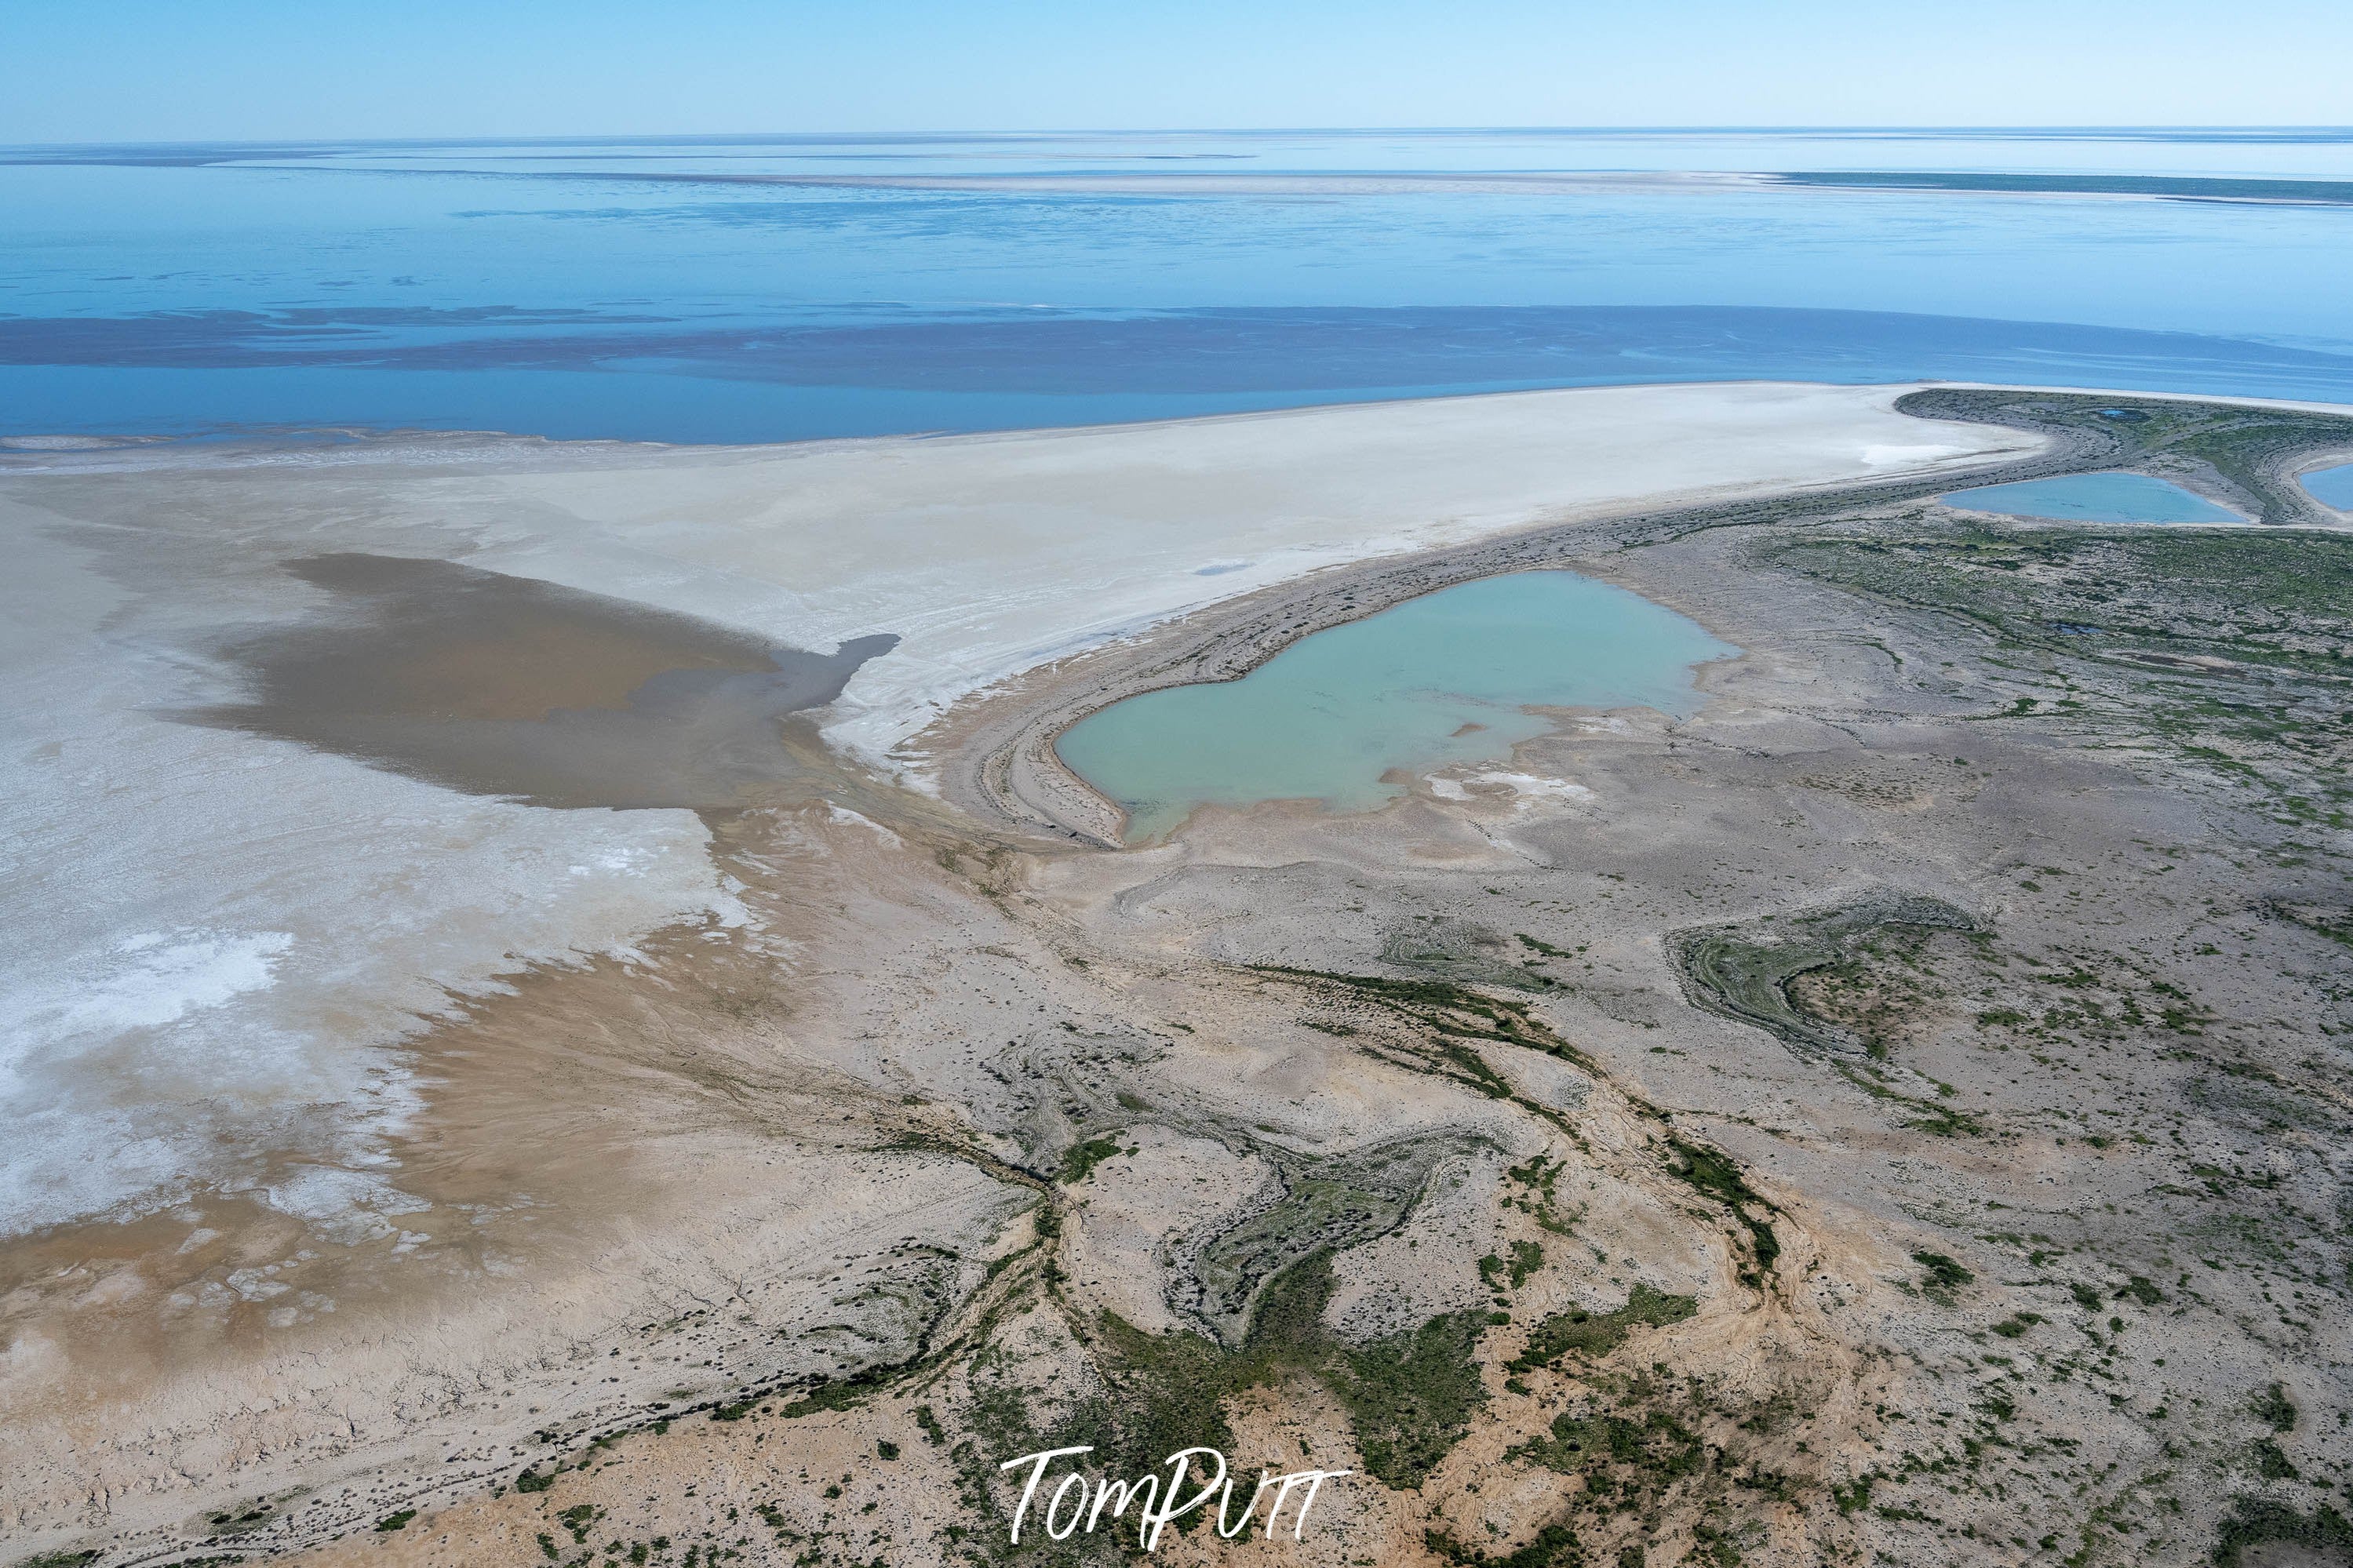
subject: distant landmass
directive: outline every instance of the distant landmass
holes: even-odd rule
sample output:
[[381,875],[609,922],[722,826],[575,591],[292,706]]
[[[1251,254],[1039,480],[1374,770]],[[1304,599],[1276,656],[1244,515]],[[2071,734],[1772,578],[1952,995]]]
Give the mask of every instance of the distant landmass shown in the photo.
[[2063,195],[2110,195],[2232,202],[2270,202],[2304,205],[2353,205],[2353,182],[2338,181],[2156,175],[2062,174],[1884,171],[1820,171],[1784,173],[1768,177],[1782,184],[1828,187]]

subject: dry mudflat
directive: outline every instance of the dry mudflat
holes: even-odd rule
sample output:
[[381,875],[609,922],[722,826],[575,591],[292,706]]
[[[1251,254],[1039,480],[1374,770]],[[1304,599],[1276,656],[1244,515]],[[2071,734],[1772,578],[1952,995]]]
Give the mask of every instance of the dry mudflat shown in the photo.
[[[257,1197],[206,1196],[116,1226],[58,1227],[9,1250],[5,1529],[19,1557],[53,1563],[891,1563],[1115,1561],[1110,1530],[1009,1548],[1008,1458],[1082,1443],[1122,1476],[1197,1443],[1259,1469],[1339,1468],[1299,1541],[1171,1533],[1158,1555],[1200,1563],[1274,1552],[1319,1565],[2345,1562],[2348,1380],[2353,910],[2345,761],[2353,700],[2353,542],[2289,488],[2295,468],[2353,440],[2331,414],[1967,389],[1914,394],[1919,413],[2010,432],[2013,471],[2126,466],[2165,474],[2284,527],[2161,530],[2021,525],[1941,508],[1926,478],[1618,506],[1279,582],[965,700],[923,734],[937,794],[878,775],[792,716],[777,731],[795,763],[758,800],[699,812],[736,912],[676,922],[618,952],[521,968],[403,1047],[421,1103],[381,1144],[398,1223],[339,1237]],[[1055,730],[1123,690],[1241,669],[1303,633],[1449,580],[1525,565],[1570,566],[1652,596],[1744,650],[1706,670],[1695,716],[1567,710],[1504,764],[1420,775],[1384,811],[1335,816],[1295,803],[1200,813],[1165,845],[1107,848],[1117,823],[1051,760]]]

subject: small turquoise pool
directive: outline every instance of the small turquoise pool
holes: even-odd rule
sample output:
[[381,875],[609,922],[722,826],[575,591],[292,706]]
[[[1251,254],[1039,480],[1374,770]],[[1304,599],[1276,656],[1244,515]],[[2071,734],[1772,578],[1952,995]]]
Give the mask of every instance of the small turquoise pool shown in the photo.
[[2301,482],[2307,492],[2325,504],[2342,510],[2353,511],[2353,463],[2313,471],[2301,476]]
[[1694,667],[1738,652],[1683,616],[1630,592],[1567,572],[1525,572],[1462,584],[1303,638],[1239,680],[1173,688],[1128,699],[1085,719],[1060,736],[1056,749],[1063,763],[1127,813],[1130,843],[1160,837],[1200,805],[1305,799],[1342,811],[1373,808],[1402,793],[1386,775],[1508,757],[1513,747],[1549,728],[1534,708],[1645,706],[1679,715],[1695,709]]
[[2167,480],[2128,472],[2098,472],[1967,489],[1940,497],[1945,504],[1968,510],[2060,521],[2102,523],[2224,523],[2248,521]]

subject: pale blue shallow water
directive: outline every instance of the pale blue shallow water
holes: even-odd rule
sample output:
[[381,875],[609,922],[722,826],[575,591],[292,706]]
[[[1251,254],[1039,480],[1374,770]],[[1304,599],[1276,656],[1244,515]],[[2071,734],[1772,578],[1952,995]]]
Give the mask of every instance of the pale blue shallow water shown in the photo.
[[1960,490],[1940,498],[1946,504],[1968,510],[2044,519],[2100,523],[2215,523],[2245,521],[2244,518],[2165,480],[2149,476],[2121,472],[2098,472]]
[[2340,510],[2353,510],[2353,464],[2311,471],[2301,477],[2301,481],[2309,493],[2326,504]]
[[[1860,382],[1940,377],[2353,400],[2353,134],[2326,132],[1279,132],[1167,135],[711,138],[676,141],[0,150],[0,435],[351,426],[486,427],[554,436],[729,441],[1082,423],[1524,386],[1772,377]],[[2316,199],[2262,203],[1695,183],[1679,176],[1843,171],[2298,181]]]
[[1545,731],[1550,722],[1531,707],[1645,707],[1680,715],[1696,707],[1694,667],[1737,652],[1685,617],[1615,586],[1565,572],[1525,572],[1460,584],[1301,639],[1239,680],[1174,688],[1129,698],[1079,722],[1056,742],[1062,762],[1127,812],[1131,843],[1161,837],[1202,805],[1242,805],[1268,800],[1314,800],[1337,810],[1370,809],[1401,793],[1385,775],[1508,757],[1514,745]]

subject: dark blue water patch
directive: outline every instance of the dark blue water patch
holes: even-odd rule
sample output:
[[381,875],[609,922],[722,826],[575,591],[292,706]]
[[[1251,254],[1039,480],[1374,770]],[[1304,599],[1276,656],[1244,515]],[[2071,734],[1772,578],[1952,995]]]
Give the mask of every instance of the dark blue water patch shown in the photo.
[[271,427],[470,428],[548,436],[714,443],[1109,423],[1369,399],[1556,386],[1754,379],[1870,383],[1947,379],[2353,401],[2353,355],[2195,334],[1867,311],[1686,308],[1260,308],[1142,312],[1023,311],[929,316],[874,308],[857,320],[710,322],[654,310],[310,308],[298,310],[167,311],[131,317],[0,318],[0,434],[174,433]]
[[1287,307],[1137,312],[1040,311],[913,314],[856,321],[783,319],[708,325],[659,311],[463,308],[318,307],[280,311],[172,310],[127,317],[0,317],[0,364],[240,369],[331,365],[422,371],[631,368],[806,384],[1052,393],[1280,391],[1330,387],[1649,380],[1688,371],[1695,380],[1772,374],[1781,366],[1807,379],[1898,380],[1991,368],[2022,373],[2052,367],[2353,385],[2353,355],[2197,334],[1885,312],[1759,308]]
[[228,368],[304,363],[375,364],[403,356],[429,357],[437,345],[503,344],[512,363],[528,363],[527,344],[557,342],[565,331],[593,331],[608,343],[616,331],[678,326],[676,316],[595,310],[576,308],[529,310],[505,306],[464,308],[350,306],[295,308],[269,312],[237,310],[159,310],[131,316],[0,317],[0,363],[168,366]]
[[1132,423],[1326,404],[1515,388],[1482,387],[1331,389],[1292,394],[1044,394],[793,384],[624,370],[412,371],[340,367],[214,370],[0,366],[0,437],[138,433],[195,439],[253,437],[306,440],[322,429],[495,431],[566,440],[622,439],[687,445],[721,445]]
[[2325,504],[2341,510],[2353,511],[2353,463],[2313,471],[2301,476],[2301,482],[2308,492]]

